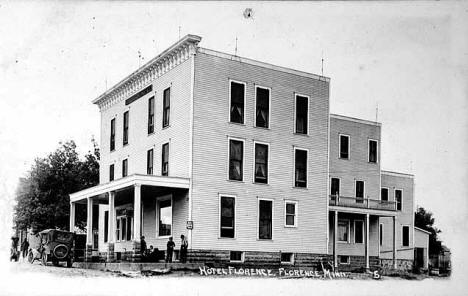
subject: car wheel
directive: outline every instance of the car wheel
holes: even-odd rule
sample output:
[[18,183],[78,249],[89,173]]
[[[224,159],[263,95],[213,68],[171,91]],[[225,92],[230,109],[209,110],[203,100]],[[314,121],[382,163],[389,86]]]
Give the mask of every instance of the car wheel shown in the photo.
[[29,251],[27,261],[28,259],[28,262],[32,264],[34,259],[34,255],[32,251]]
[[71,257],[67,259],[67,268],[71,268],[73,264],[73,257],[72,259]]

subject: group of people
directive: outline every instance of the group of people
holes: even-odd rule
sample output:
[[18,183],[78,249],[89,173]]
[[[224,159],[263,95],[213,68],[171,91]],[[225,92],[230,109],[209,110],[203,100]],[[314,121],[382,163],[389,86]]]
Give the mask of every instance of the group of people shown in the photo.
[[[164,258],[164,252],[159,250],[158,248],[154,248],[151,244],[148,250],[145,239],[143,235],[141,238],[141,245],[140,249],[142,258],[142,261],[155,262],[160,260]],[[188,242],[184,235],[181,235],[181,240],[179,261],[184,264],[187,260],[187,256]],[[172,237],[169,237],[166,250],[165,262],[169,263],[173,261],[173,257],[174,249],[176,245]]]
[[17,250],[18,248],[18,241],[19,241],[18,237],[12,237],[12,242],[11,249],[10,260],[13,260],[18,261],[18,259],[23,258],[24,261],[27,256],[29,248],[29,243],[26,237],[21,243],[20,247],[20,251],[19,254]]

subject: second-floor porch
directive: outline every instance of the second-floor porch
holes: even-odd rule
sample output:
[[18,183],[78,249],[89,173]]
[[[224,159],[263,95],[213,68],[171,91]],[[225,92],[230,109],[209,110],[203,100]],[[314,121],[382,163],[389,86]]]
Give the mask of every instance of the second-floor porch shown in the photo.
[[350,197],[338,195],[329,195],[329,206],[344,207],[349,208],[368,209],[377,210],[392,211],[396,211],[396,202],[392,201],[364,198],[354,197]]

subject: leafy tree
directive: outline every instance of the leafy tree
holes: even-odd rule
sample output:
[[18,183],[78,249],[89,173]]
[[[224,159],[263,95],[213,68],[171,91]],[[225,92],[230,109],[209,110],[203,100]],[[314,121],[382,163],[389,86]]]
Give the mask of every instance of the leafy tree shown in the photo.
[[[60,143],[60,147],[44,158],[37,158],[25,178],[20,178],[16,193],[16,199],[17,203],[14,209],[14,221],[17,229],[25,229],[31,227],[35,230],[40,230],[51,228],[68,229],[69,221],[69,194],[98,184],[99,180],[99,149],[93,138],[94,151],[86,153],[84,160],[80,160],[79,156],[76,150],[76,145],[74,141],[69,141],[64,143]],[[76,216],[78,221],[83,221],[82,217],[86,216],[85,209],[77,208]],[[83,228],[84,225],[78,223],[77,226]]]
[[415,226],[431,233],[429,237],[429,251],[430,255],[435,254],[439,254],[442,250],[442,242],[438,240],[438,234],[442,232],[442,231],[434,226],[435,218],[434,220],[432,212],[426,211],[423,207],[419,207],[415,213]]

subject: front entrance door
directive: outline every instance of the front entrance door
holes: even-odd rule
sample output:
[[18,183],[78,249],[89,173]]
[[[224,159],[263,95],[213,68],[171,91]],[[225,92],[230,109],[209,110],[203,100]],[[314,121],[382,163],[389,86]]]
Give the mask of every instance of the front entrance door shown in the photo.
[[424,248],[415,248],[415,266],[418,268],[423,268],[424,266]]

